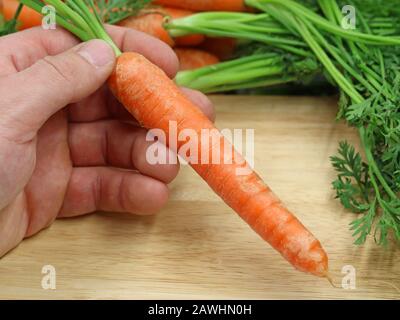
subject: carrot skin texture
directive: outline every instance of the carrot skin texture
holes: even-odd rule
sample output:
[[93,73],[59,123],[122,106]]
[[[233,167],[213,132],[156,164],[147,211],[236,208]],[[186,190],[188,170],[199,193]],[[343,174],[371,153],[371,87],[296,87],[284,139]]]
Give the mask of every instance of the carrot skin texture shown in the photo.
[[202,50],[197,49],[181,48],[175,48],[175,52],[180,62],[180,70],[183,71],[188,70],[192,70],[207,66],[219,63],[220,61],[216,56],[212,54]]
[[[18,19],[19,23],[18,29],[21,30],[27,29],[33,27],[42,25],[42,16],[34,10],[24,6],[22,10]],[[19,5],[19,2],[16,0],[3,0],[2,5],[3,15],[6,20],[10,20],[13,19]]]
[[246,6],[243,0],[156,0],[155,3],[156,4],[174,7],[195,11],[228,11],[241,12],[246,11]]
[[[211,158],[213,149],[221,148],[222,157],[233,159],[232,164],[220,163],[222,164],[201,164],[190,163],[192,167],[228,205],[234,209],[262,238],[268,242],[297,269],[319,276],[324,277],[328,275],[328,258],[326,253],[319,242],[282,203],[254,171],[247,175],[240,176],[236,174],[238,168],[249,168],[243,157],[239,155],[221,133],[217,133],[217,140],[221,144],[209,143],[208,147],[199,143],[199,155],[205,152],[207,147]],[[163,130],[168,137],[170,121],[175,121],[178,125],[178,133],[185,129],[191,129],[200,134],[203,129],[215,130],[214,126],[191,101],[186,98],[164,72],[138,53],[124,53],[119,57],[114,71],[109,80],[109,86],[116,97],[141,124],[145,128],[151,129],[155,128]],[[186,142],[178,142],[178,150]]]
[[205,37],[204,35],[197,34],[180,37],[173,39],[163,25],[165,16],[169,16],[173,19],[183,18],[192,15],[193,12],[185,10],[173,8],[157,8],[157,12],[153,11],[143,10],[136,16],[130,17],[120,22],[119,25],[137,30],[148,34],[166,43],[172,47],[176,45],[179,46],[195,46],[200,44],[204,41]]
[[163,27],[163,23],[164,19],[163,15],[156,13],[151,13],[147,14],[140,15],[136,17],[130,17],[118,23],[118,25],[129,28],[146,33],[164,42],[170,46],[174,46],[175,42],[165,29]]

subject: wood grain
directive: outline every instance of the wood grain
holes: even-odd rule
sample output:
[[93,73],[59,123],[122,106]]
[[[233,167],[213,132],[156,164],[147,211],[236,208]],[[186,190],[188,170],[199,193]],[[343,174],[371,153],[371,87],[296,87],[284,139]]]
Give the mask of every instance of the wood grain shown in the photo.
[[[195,176],[190,168],[184,167],[179,177],[171,186],[171,199],[168,206],[156,217],[139,217],[109,213],[100,213],[76,219],[57,221],[51,228],[24,242],[0,261],[0,298],[96,299],[110,298],[114,299],[159,298],[174,299],[185,298],[262,299],[339,298],[346,299],[367,298],[400,299],[400,249],[393,244],[385,248],[378,247],[371,240],[361,247],[355,247],[348,226],[355,215],[344,211],[335,199],[330,184],[335,176],[329,162],[329,156],[334,154],[340,140],[347,139],[357,144],[358,140],[354,131],[335,121],[336,103],[334,98],[214,96],[213,100],[218,110],[218,127],[223,128],[255,128],[256,148],[256,169],[275,191],[322,242],[330,256],[332,276],[337,284],[342,282],[342,266],[353,265],[357,272],[357,290],[334,289],[327,281],[297,272],[255,234],[225,205],[209,190],[205,183]],[[42,267],[49,264],[57,269],[57,290],[51,291],[41,289]]]

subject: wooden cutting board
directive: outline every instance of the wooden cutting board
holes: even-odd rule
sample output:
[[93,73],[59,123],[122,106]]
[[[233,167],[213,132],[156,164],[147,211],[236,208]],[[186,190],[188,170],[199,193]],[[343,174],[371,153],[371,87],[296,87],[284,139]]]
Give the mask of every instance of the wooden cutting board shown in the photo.
[[[326,280],[297,272],[263,241],[208,189],[206,184],[193,174],[190,168],[184,167],[178,178],[171,186],[171,199],[168,206],[156,217],[139,217],[110,213],[100,213],[76,219],[57,221],[51,228],[24,242],[20,246],[0,260],[0,298],[47,298],[51,299],[78,298],[173,299],[186,298],[257,299],[343,298],[347,299],[366,298],[400,299],[400,249],[393,244],[384,249],[369,241],[361,247],[355,247],[348,225],[356,216],[345,211],[335,199],[330,185],[335,176],[328,157],[335,153],[339,140],[347,139],[357,144],[358,140],[356,133],[344,125],[334,121],[337,103],[334,98],[214,96],[213,100],[218,110],[218,128],[255,128],[255,168],[275,191],[321,241],[330,255],[332,277],[337,285],[341,287],[343,266],[352,265],[356,270],[356,289],[333,288]],[[43,265],[53,265],[56,271],[56,290],[45,290],[41,287]]]

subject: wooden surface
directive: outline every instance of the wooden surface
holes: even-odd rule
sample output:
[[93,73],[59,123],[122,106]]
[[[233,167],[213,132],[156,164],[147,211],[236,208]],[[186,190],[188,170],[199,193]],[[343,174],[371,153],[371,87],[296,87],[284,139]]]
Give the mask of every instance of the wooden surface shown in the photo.
[[[400,249],[394,245],[384,248],[377,247],[372,241],[361,247],[355,247],[347,226],[355,216],[344,211],[336,200],[330,184],[335,176],[329,162],[329,156],[335,153],[339,141],[346,138],[357,143],[357,137],[353,131],[335,122],[336,102],[333,98],[237,97],[218,97],[213,97],[218,113],[218,128],[255,128],[255,144],[256,169],[275,191],[321,241],[330,255],[332,276],[337,284],[342,284],[342,266],[351,265],[356,268],[356,291],[334,288],[325,280],[297,272],[243,223],[227,206],[223,204],[189,168],[185,167],[176,182],[171,185],[171,199],[168,206],[156,217],[140,217],[108,213],[100,213],[77,219],[58,221],[49,229],[26,241],[0,261],[0,298],[73,298],[84,299],[107,298],[144,299],[163,298],[171,299],[186,298],[260,299],[341,298],[349,299],[362,298],[400,299]],[[53,265],[57,272],[57,290],[43,290],[41,286],[43,265]]]

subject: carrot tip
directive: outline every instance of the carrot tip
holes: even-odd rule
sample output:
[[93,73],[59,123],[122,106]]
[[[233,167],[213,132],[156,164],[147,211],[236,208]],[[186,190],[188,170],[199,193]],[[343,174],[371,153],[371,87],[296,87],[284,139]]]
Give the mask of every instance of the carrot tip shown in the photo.
[[333,288],[341,288],[335,284],[332,277],[328,271],[327,274],[326,273],[325,277],[329,282]]

